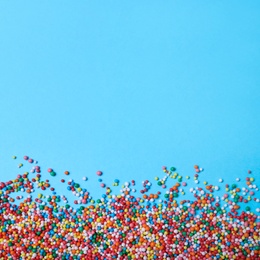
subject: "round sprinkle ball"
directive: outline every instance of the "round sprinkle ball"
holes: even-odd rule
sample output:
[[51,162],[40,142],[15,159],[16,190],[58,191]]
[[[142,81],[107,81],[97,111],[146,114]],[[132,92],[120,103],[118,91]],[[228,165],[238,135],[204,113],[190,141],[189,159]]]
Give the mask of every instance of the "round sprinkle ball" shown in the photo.
[[96,173],[99,177],[100,175],[101,177],[102,173],[101,171],[97,171]]

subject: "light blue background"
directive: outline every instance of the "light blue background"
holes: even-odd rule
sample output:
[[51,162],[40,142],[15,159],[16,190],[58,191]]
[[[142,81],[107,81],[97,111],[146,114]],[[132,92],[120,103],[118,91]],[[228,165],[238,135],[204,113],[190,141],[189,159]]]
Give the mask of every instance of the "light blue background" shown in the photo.
[[[110,187],[115,177],[123,182],[135,179],[140,188],[143,179],[153,180],[155,176],[163,177],[161,166],[175,166],[180,174],[194,176],[193,164],[198,164],[205,169],[200,179],[216,184],[221,176],[228,183],[233,183],[236,177],[243,179],[248,176],[247,170],[251,168],[259,186],[260,163],[260,104],[260,75],[259,71],[260,59],[260,1],[142,1],[0,1],[0,172],[1,180],[5,181],[29,169],[28,165],[20,169],[16,168],[23,155],[27,155],[39,161],[43,171],[43,179],[50,178],[46,170],[50,166],[59,174],[51,181],[60,193],[66,193],[66,185],[59,184],[65,170],[71,171],[71,178],[78,182],[84,175],[90,179],[84,186],[97,198],[103,193],[97,181],[96,170],[104,170],[104,181]],[[18,155],[16,162],[11,159],[12,155]]]

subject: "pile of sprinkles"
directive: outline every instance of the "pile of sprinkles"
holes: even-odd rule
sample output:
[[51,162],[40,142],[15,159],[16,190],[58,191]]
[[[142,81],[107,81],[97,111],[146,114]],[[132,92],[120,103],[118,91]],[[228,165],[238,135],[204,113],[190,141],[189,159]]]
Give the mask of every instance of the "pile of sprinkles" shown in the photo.
[[[56,173],[51,167],[44,171],[34,159],[24,156],[23,160],[33,166],[30,170],[17,175],[16,179],[5,182],[0,182],[0,259],[83,259],[88,260],[139,259],[176,259],[180,260],[211,259],[224,259],[255,260],[260,259],[260,208],[251,209],[248,205],[243,211],[241,206],[251,200],[260,203],[256,195],[258,188],[251,171],[247,172],[246,187],[241,187],[237,184],[225,184],[225,194],[221,197],[213,194],[221,188],[217,185],[204,182],[194,188],[194,183],[189,190],[194,196],[193,200],[180,200],[181,195],[185,198],[185,188],[192,179],[188,176],[184,177],[178,174],[175,167],[162,167],[164,178],[155,177],[156,184],[166,192],[151,193],[151,186],[155,184],[148,180],[143,180],[139,198],[135,194],[135,179],[123,184],[119,194],[113,194],[111,189],[102,181],[103,171],[97,171],[98,179],[104,192],[100,199],[94,200],[86,188],[82,187],[71,178],[73,174],[66,170],[62,173]],[[66,196],[57,194],[48,177],[58,178],[61,174],[63,176],[61,180],[67,192],[71,192],[75,196],[74,205],[70,204]],[[195,164],[193,181],[197,186],[200,182],[199,177],[203,169]],[[167,182],[168,177],[174,180],[174,184],[168,187]],[[116,178],[111,186],[119,186],[120,180]],[[22,169],[23,163],[19,163],[17,168]],[[44,194],[48,191],[52,191],[52,195]],[[82,180],[87,181],[87,177],[83,175]],[[224,182],[223,178],[219,180],[219,184]],[[14,193],[22,193],[25,195],[18,195]]]

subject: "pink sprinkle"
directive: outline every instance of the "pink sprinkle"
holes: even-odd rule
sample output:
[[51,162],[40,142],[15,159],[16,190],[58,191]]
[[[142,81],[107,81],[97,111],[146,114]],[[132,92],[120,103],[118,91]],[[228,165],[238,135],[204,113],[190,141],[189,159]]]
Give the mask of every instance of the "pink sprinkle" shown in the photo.
[[99,176],[103,175],[102,174],[102,172],[101,171],[97,171],[96,175],[97,174]]

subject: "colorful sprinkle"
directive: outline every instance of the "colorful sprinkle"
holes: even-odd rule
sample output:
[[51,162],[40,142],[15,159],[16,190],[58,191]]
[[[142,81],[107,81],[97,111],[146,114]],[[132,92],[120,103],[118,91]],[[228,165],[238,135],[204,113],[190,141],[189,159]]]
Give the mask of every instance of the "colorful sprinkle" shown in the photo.
[[[57,193],[44,173],[40,175],[41,167],[35,165],[36,176],[30,171],[17,175],[16,179],[0,183],[0,259],[84,259],[89,260],[138,259],[176,259],[180,260],[189,259],[230,259],[253,260],[260,259],[260,218],[256,213],[260,213],[260,207],[254,208],[243,205],[252,199],[256,203],[260,202],[259,198],[254,197],[258,188],[254,177],[245,179],[246,187],[240,187],[236,184],[227,184],[218,186],[204,182],[205,186],[186,188],[191,184],[182,181],[182,176],[175,172],[176,168],[172,167],[168,171],[166,166],[161,167],[165,176],[160,178],[156,176],[157,188],[162,190],[155,193],[150,190],[153,183],[148,180],[142,181],[141,197],[131,194],[136,191],[133,187],[137,181],[125,181],[119,194],[113,194],[111,189],[99,179],[101,187],[105,188],[104,193],[100,198],[95,200],[87,190],[72,179],[68,181],[61,179],[65,189],[75,195],[74,206],[70,205],[66,197]],[[195,165],[194,182],[199,183],[199,174],[203,169]],[[179,198],[189,191],[195,199],[189,200]],[[57,174],[50,167],[47,172],[53,177]],[[37,189],[41,191],[34,200],[32,196]],[[18,192],[25,192],[24,196],[20,195],[12,196]],[[115,178],[113,185],[118,186],[119,180]],[[218,196],[222,190],[226,192],[222,197]],[[51,190],[51,195],[45,194],[47,190]],[[98,170],[97,175],[101,176],[102,172]],[[30,163],[29,157],[23,158]],[[221,184],[224,179],[218,179]],[[65,171],[65,176],[70,173]],[[169,178],[174,183],[170,184]]]

